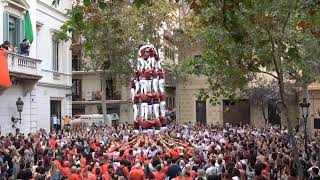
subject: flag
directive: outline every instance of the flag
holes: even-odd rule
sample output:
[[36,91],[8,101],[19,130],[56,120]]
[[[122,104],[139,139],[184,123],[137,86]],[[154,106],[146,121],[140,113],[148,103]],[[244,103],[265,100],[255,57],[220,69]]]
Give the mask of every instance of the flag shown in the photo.
[[29,40],[30,42],[31,43],[32,43],[34,38],[33,35],[32,25],[29,13],[29,11],[27,10],[24,16],[24,20],[25,22],[24,26],[25,30],[25,35],[24,33],[25,38]]
[[9,72],[7,60],[6,55],[6,51],[2,49],[0,49],[0,88],[9,88],[11,85],[10,77]]

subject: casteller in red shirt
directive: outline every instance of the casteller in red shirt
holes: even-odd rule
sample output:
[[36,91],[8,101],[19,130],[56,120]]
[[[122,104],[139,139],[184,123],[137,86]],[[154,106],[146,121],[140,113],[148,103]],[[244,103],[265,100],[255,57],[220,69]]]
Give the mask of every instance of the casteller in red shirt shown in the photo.
[[134,127],[135,129],[139,129],[140,128],[141,120],[136,120],[138,121],[134,121]]
[[156,129],[160,129],[161,127],[161,123],[159,119],[155,119],[153,125]]
[[161,125],[164,126],[167,124],[167,118],[165,117],[160,116],[159,120],[160,120]]
[[166,101],[165,100],[165,95],[164,94],[160,94],[159,96],[160,102]]
[[142,129],[148,129],[150,125],[148,121],[146,120],[142,120],[140,123]]
[[139,104],[140,100],[140,94],[136,94],[134,97],[133,103],[135,104]]
[[140,98],[141,98],[142,103],[148,103],[150,100],[150,96],[146,94],[141,94]]

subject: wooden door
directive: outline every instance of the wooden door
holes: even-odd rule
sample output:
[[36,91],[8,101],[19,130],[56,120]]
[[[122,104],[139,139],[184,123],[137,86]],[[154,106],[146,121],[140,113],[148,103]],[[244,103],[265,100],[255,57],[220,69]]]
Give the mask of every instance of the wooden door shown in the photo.
[[202,101],[198,100],[196,102],[196,120],[197,124],[202,125],[203,125],[203,126],[207,124],[206,109],[206,101]]
[[236,101],[228,100],[224,100],[223,103],[223,120],[224,124],[228,123],[234,125],[234,126],[238,126],[241,124],[250,124],[250,104],[248,100],[242,100]]

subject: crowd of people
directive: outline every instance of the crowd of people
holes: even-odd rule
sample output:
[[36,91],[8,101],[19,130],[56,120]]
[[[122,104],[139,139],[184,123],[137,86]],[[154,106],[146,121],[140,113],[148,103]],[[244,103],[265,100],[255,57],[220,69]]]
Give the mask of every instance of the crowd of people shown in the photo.
[[[141,180],[148,179],[163,180],[167,179],[182,180],[217,180],[221,179],[232,180],[277,180],[298,179],[296,168],[286,130],[273,127],[269,127],[262,129],[256,129],[250,126],[233,127],[229,125],[222,127],[218,125],[205,127],[193,126],[189,123],[181,125],[169,125],[159,130],[137,130],[130,128],[125,124],[118,127],[111,127],[94,124],[90,127],[80,126],[76,128],[68,127],[51,133],[41,130],[35,133],[21,134],[19,131],[0,137],[0,179],[33,179],[38,180],[47,179],[58,180],[62,179],[77,180],[93,180],[98,179],[109,180],[113,179],[124,180]],[[317,143],[316,135],[309,137],[308,153],[304,152],[303,135],[297,132],[296,139],[300,154],[300,158],[306,179],[319,179],[319,143]]]

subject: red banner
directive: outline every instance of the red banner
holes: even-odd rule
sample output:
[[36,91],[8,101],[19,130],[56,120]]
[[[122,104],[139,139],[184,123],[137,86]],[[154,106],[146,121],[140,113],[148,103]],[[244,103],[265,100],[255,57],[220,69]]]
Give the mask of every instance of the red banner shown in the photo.
[[1,49],[0,50],[0,88],[9,88],[11,85],[10,77],[9,72],[8,65],[6,57],[7,57],[6,55],[6,51],[5,51]]

